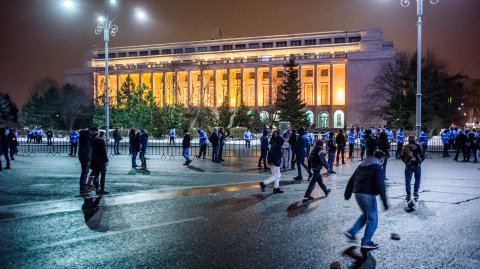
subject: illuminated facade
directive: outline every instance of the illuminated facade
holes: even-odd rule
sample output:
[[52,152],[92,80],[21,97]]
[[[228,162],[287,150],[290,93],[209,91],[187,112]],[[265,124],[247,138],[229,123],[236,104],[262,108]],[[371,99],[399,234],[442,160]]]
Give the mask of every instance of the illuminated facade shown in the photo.
[[[109,97],[114,106],[117,91],[129,76],[136,85],[144,84],[152,91],[158,106],[177,104],[188,106],[203,106],[215,108],[227,97],[232,108],[238,107],[242,102],[251,109],[262,111],[275,104],[284,69],[283,65],[288,59],[288,55],[295,55],[298,64],[302,91],[301,97],[305,101],[307,112],[315,128],[341,128],[352,125],[377,125],[383,122],[379,119],[372,119],[361,112],[365,96],[364,91],[372,81],[382,63],[394,60],[395,52],[392,43],[384,42],[380,29],[373,28],[359,31],[343,31],[214,40],[125,47],[112,47],[109,51]],[[90,53],[80,69],[66,71],[66,83],[72,83],[88,89],[92,89],[95,97],[104,95],[105,77],[104,73],[105,55],[103,50],[95,50]]]

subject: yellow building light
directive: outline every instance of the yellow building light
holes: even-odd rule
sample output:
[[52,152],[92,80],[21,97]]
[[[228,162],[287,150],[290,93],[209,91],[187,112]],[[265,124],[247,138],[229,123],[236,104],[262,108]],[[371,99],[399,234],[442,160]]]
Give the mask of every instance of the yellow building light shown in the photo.
[[335,104],[340,105],[345,105],[345,89],[343,88],[337,88],[335,92]]

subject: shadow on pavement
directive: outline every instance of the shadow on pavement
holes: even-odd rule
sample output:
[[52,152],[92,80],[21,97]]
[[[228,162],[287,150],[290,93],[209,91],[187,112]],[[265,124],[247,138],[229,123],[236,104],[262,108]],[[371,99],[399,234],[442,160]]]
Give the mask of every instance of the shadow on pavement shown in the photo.
[[220,206],[227,207],[231,210],[236,211],[242,210],[250,207],[272,196],[274,194],[270,193],[268,194],[254,194],[247,197],[235,198],[229,198],[221,200],[217,202],[216,202],[214,206]]
[[151,173],[150,171],[146,169],[141,169],[133,168],[127,173],[130,175],[134,175],[138,174],[145,175],[150,175]]
[[99,207],[100,201],[101,203],[102,196],[97,196],[99,197],[84,197],[84,202],[82,206],[82,210],[84,215],[85,221],[85,222],[90,229],[98,231],[103,217],[104,211],[103,207]]
[[187,166],[188,169],[198,172],[205,172],[205,171],[204,169],[192,166],[188,165],[190,166]]
[[375,269],[376,267],[376,262],[375,258],[371,255],[370,251],[363,250],[362,249],[360,254],[359,254],[354,250],[358,247],[354,246],[350,246],[349,248],[345,249],[342,253],[343,256],[347,256],[355,260],[354,261],[354,262],[350,268],[353,269],[357,269],[361,268],[366,269]]
[[299,216],[299,215],[308,213],[315,210],[318,206],[318,202],[317,204],[316,202],[326,198],[325,196],[317,198],[309,201],[302,201],[291,204],[287,209],[287,217],[291,218]]

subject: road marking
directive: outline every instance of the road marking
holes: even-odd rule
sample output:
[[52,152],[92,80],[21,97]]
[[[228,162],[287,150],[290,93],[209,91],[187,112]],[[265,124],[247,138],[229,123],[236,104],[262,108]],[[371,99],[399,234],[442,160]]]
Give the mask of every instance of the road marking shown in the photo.
[[111,236],[132,232],[144,230],[161,227],[170,225],[183,223],[195,221],[200,220],[207,220],[201,216],[200,217],[190,218],[174,221],[167,222],[140,227],[136,227],[124,230],[101,233],[96,234],[88,236],[66,240],[59,241],[51,243],[43,244],[28,248],[26,250],[31,251],[42,249],[55,247],[84,241],[89,240],[98,239]]

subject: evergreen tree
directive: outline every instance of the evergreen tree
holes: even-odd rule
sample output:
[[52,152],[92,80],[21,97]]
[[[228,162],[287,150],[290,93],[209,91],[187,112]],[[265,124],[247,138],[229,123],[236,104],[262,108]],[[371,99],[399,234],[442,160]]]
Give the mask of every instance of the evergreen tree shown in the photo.
[[5,94],[0,92],[0,125],[4,126],[8,124],[9,122],[14,123],[16,123],[18,119],[18,109],[16,105],[11,99],[9,95],[10,94]]
[[284,64],[286,71],[284,75],[276,106],[280,112],[280,120],[289,122],[294,128],[302,127],[310,126],[307,115],[304,110],[305,104],[301,99],[301,91],[300,82],[298,74],[298,65],[295,61],[295,57],[291,55],[288,62]]
[[238,108],[235,114],[234,121],[233,125],[237,127],[245,127],[250,129],[250,119],[248,115],[248,110],[244,103],[242,102]]
[[227,129],[229,127],[231,118],[233,114],[234,113],[230,111],[229,100],[227,96],[225,96],[223,101],[221,105],[218,108],[218,116],[217,125],[221,127],[223,127]]

